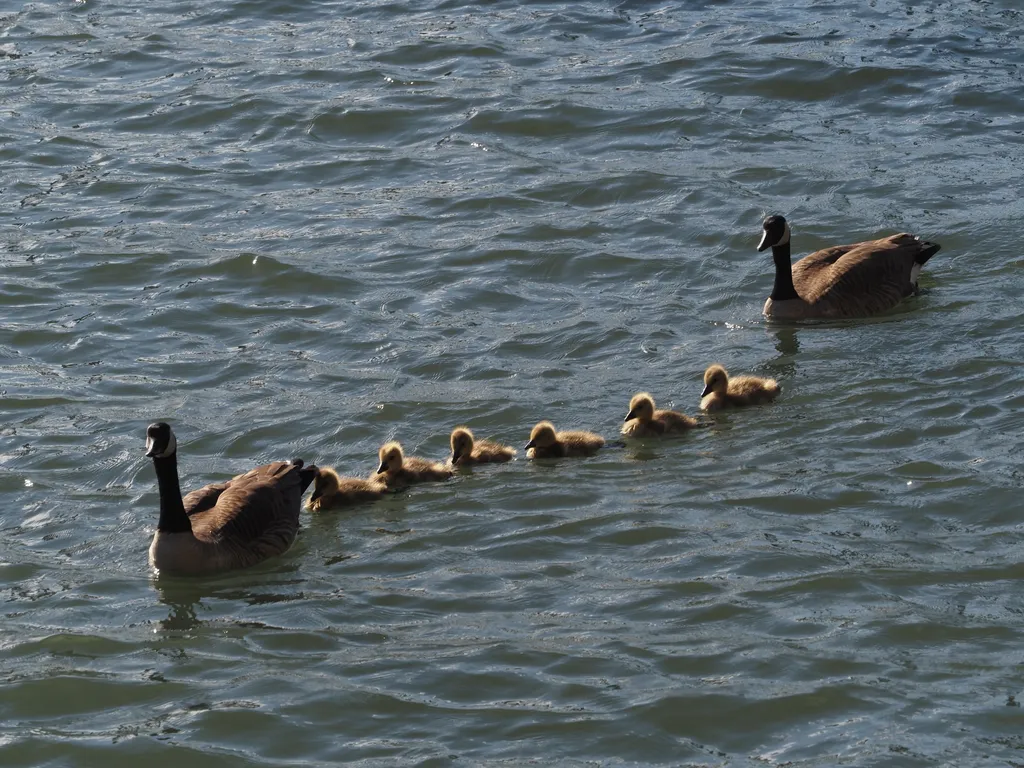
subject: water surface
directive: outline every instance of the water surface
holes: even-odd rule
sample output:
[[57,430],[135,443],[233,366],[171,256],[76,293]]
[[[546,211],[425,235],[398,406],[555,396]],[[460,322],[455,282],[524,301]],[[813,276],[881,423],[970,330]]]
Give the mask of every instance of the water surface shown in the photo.
[[[1024,22],[1013,2],[731,3],[159,3],[31,2],[0,13],[0,306],[0,582],[7,602],[0,635],[2,762],[6,767],[82,764],[149,766],[551,764],[739,766],[1011,766],[1024,763],[1021,654],[1020,341]],[[186,489],[297,454],[354,475],[371,472],[380,443],[398,437],[408,451],[442,458],[453,425],[521,446],[536,420],[615,435],[633,392],[651,390],[660,406],[695,412],[705,365],[778,377],[784,393],[776,405],[715,417],[713,426],[678,440],[614,446],[591,460],[483,467],[350,513],[309,518],[289,554],[248,571],[202,581],[153,581],[145,561],[158,506],[153,469],[142,456],[147,422],[173,421]],[[791,219],[796,253],[908,229],[944,245],[923,274],[924,293],[877,321],[788,327],[766,324],[759,313],[772,281],[770,259],[754,251],[765,212]]]

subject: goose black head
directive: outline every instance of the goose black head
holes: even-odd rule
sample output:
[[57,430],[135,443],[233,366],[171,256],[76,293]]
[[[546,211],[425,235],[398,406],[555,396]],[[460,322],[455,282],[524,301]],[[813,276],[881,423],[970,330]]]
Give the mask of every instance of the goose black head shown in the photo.
[[165,458],[176,454],[176,438],[169,424],[161,421],[148,426],[146,436],[146,456],[153,458]]
[[766,218],[763,223],[763,234],[757,249],[758,252],[762,252],[768,248],[788,243],[790,238],[790,231],[788,223],[784,217],[780,215],[773,215]]

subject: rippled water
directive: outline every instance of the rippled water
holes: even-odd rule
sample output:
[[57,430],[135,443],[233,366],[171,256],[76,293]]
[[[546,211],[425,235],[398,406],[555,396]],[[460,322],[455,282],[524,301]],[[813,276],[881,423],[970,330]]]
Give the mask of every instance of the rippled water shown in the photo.
[[[1020,331],[1024,27],[1016,2],[724,3],[104,3],[30,2],[0,14],[0,303],[0,582],[2,586],[0,763],[5,766],[335,764],[814,766],[1024,766],[1020,488],[1022,411]],[[292,552],[255,569],[207,581],[152,581],[145,560],[158,506],[153,469],[142,456],[145,424],[159,417],[174,421],[186,488],[224,478],[260,462],[299,455],[353,474],[368,473],[385,438],[440,458],[455,424],[520,445],[540,417],[614,436],[632,393],[649,388],[661,406],[696,411],[704,366],[714,362],[779,378],[784,394],[775,405],[715,418],[713,426],[676,441],[615,446],[591,460],[484,467],[350,513],[308,518]],[[771,261],[754,250],[765,211],[793,221],[795,252],[909,229],[944,245],[925,271],[923,295],[876,322],[789,327],[765,324],[759,312],[772,283]]]

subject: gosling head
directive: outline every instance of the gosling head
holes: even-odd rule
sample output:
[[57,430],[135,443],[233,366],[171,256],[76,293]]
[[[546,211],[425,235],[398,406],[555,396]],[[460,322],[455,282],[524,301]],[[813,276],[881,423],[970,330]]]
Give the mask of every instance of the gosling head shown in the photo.
[[338,474],[334,469],[328,467],[326,468],[320,468],[314,479],[314,484],[312,493],[310,497],[311,502],[315,501],[325,495],[329,496],[335,494],[339,488],[340,480]]
[[398,470],[402,468],[404,460],[404,454],[401,446],[396,440],[385,444],[380,448],[379,453],[380,463],[377,472],[377,474]]
[[645,392],[640,392],[633,396],[630,402],[629,409],[624,421],[627,422],[633,419],[637,419],[642,422],[650,421],[654,417],[655,407],[654,400],[650,394]]
[[531,432],[530,439],[526,446],[526,449],[537,448],[546,448],[555,444],[557,440],[555,428],[551,422],[543,421],[534,426]]
[[725,394],[728,389],[728,376],[725,368],[718,364],[713,364],[705,370],[704,379],[704,388],[701,394],[702,398],[710,393],[715,392]]
[[472,453],[474,446],[474,438],[470,430],[465,427],[457,427],[451,434],[450,441],[452,453],[451,458],[451,464],[457,464],[464,457],[468,456]]
[[784,217],[780,215],[774,215],[766,218],[763,223],[763,235],[757,248],[758,252],[762,252],[770,247],[781,245],[788,244],[790,240],[790,229],[788,223]]
[[153,458],[166,458],[176,454],[176,438],[169,424],[161,421],[148,426],[146,436],[146,456]]

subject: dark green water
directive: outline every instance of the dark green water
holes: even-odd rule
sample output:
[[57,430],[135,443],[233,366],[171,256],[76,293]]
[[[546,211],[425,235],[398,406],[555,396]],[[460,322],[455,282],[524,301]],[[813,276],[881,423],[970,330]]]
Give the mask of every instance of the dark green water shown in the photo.
[[[1024,764],[1021,565],[1021,249],[1024,142],[1024,17],[1012,2],[773,2],[583,3],[77,3],[60,0],[0,9],[0,673],[0,763],[4,766],[357,765],[1018,766]],[[456,423],[520,446],[538,419],[615,436],[633,392],[650,389],[661,406],[696,412],[705,365],[778,377],[784,392],[777,404],[715,419],[714,427],[672,442],[628,444],[583,461],[486,467],[348,514],[308,518],[293,551],[258,568],[207,581],[153,581],[145,559],[158,507],[153,468],[143,457],[145,424],[161,417],[174,423],[186,489],[297,454],[354,475],[372,471],[380,443],[398,437],[412,453],[443,457]],[[791,219],[796,253],[908,229],[944,245],[923,274],[924,294],[879,321],[788,328],[764,323],[759,311],[772,285],[771,260],[755,251],[764,212]]]

